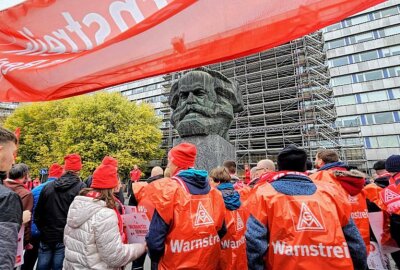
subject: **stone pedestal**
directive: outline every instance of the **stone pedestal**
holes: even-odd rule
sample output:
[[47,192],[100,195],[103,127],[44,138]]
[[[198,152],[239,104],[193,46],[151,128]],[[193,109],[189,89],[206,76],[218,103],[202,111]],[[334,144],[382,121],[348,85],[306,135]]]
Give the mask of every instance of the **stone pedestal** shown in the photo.
[[209,172],[214,168],[218,166],[222,166],[223,162],[227,160],[235,160],[235,150],[233,145],[220,136],[213,134],[214,135],[200,136],[194,136],[175,139],[173,144],[175,146],[181,143],[186,142],[196,145],[197,149],[197,155],[195,167],[197,169],[207,170]]

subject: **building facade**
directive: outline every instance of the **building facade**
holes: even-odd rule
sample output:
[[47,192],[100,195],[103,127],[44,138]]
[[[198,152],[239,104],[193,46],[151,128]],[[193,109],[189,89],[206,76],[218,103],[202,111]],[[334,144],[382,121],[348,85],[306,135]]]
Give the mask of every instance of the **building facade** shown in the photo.
[[373,166],[374,162],[400,152],[400,0],[390,0],[326,28],[324,32],[325,44],[331,79],[331,84],[334,93],[337,113],[337,125],[341,130],[344,147],[351,146],[359,142],[360,135],[365,151],[369,169]]

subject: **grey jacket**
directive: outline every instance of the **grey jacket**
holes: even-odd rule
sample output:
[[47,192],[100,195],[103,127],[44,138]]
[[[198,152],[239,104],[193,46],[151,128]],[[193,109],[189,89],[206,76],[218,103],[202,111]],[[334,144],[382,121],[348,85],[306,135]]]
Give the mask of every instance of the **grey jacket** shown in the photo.
[[20,199],[18,195],[9,189],[0,184],[0,270],[6,270],[13,269],[14,267],[16,256],[18,237],[18,233],[22,223],[22,204]]

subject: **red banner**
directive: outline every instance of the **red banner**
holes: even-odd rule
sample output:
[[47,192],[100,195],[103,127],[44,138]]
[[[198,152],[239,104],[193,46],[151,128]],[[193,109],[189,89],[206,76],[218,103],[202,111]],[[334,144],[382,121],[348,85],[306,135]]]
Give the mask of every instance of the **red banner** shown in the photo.
[[379,0],[203,0],[106,0],[99,1],[87,0],[28,0],[22,4],[0,12],[0,101],[37,101],[58,99],[94,91],[129,81],[231,59],[257,52],[282,44],[333,23],[383,1]]

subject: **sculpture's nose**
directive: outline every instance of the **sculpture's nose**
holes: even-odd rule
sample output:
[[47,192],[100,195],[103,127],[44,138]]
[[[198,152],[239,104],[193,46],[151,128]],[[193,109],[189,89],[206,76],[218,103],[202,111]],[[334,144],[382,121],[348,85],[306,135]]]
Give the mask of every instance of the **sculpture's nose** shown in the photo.
[[189,92],[187,100],[187,103],[192,104],[194,103],[194,96],[192,92]]

